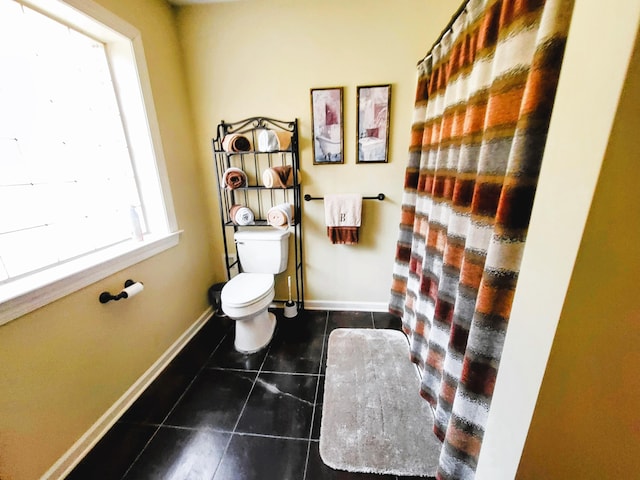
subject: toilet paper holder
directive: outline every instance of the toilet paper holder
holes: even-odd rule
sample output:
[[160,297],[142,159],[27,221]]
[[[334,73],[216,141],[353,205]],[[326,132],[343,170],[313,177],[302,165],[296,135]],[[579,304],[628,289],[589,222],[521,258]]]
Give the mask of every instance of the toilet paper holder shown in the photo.
[[130,279],[127,279],[124,284],[124,289],[116,295],[112,295],[112,294],[106,291],[101,293],[99,297],[100,303],[104,304],[112,300],[117,301],[121,299],[126,299],[131,297],[139,293],[143,288],[143,284],[140,282],[136,282]]

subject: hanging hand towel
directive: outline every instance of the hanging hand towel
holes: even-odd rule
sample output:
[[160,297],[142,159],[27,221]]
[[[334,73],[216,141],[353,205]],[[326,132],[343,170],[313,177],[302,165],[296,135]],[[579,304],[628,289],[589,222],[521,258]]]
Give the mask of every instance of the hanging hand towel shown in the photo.
[[238,168],[232,167],[226,170],[223,174],[222,182],[228,189],[232,190],[237,188],[246,186],[247,182],[247,177],[243,170]]
[[359,240],[359,228],[361,224],[362,196],[358,194],[325,194],[324,200],[325,214],[325,221],[327,228],[327,234],[333,244],[357,244]]

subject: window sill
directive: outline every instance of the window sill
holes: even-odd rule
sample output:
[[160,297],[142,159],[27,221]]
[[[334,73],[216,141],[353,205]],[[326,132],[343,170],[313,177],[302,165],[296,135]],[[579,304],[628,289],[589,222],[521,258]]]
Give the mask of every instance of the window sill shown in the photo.
[[148,235],[143,242],[129,241],[75,260],[0,286],[0,326],[17,318],[111,275],[173,247],[178,244],[181,231],[155,236]]

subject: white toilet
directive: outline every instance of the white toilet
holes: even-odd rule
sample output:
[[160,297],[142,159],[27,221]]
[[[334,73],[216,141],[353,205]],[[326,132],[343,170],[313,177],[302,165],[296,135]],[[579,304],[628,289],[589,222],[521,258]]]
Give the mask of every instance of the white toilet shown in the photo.
[[225,314],[235,321],[235,339],[234,346],[238,352],[251,353],[259,350],[266,346],[272,338],[276,323],[275,316],[267,310],[275,296],[274,283],[274,275],[285,271],[288,261],[288,246],[289,230],[269,228],[237,231],[234,236],[242,272],[226,283],[221,292],[221,306]]

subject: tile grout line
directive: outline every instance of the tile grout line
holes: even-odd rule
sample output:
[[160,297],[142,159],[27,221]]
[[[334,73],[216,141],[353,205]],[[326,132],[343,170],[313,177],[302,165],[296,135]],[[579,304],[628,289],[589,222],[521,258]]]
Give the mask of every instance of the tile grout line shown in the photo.
[[124,473],[121,478],[122,480],[125,479],[131,469],[136,463],[142,455],[145,450],[155,437],[159,431],[161,427],[161,425],[160,425],[156,427],[154,432],[149,439],[142,448],[136,457],[131,463],[127,469]]
[[[224,459],[234,435],[239,434],[235,432],[247,405],[252,392],[254,390],[257,379],[268,356],[271,349],[271,342],[270,342],[265,355],[257,372],[250,389],[245,400],[241,410],[230,434],[224,450],[222,454],[211,479],[211,480],[215,479],[218,470]],[[275,331],[274,334],[275,337]]]
[[221,367],[215,366],[217,367],[205,367],[209,370],[214,370],[234,372],[247,373],[263,373],[283,375],[296,376],[321,376],[320,373],[291,372],[275,370],[255,369],[245,369],[235,368]]
[[[160,429],[164,426],[165,422],[180,401],[202,371],[209,360],[220,346],[228,334],[225,334],[212,351],[189,384],[182,393],[157,427],[152,435],[142,448],[134,460],[132,461],[127,469],[122,476],[121,480],[125,479],[129,472],[139,459],[156,436]],[[214,314],[207,322],[211,321],[215,316]]]
[[303,441],[308,441],[308,438],[293,437],[289,436],[273,435],[259,433],[249,432],[234,432],[233,435],[243,436],[248,437],[255,437],[271,439],[276,440],[282,440]]
[[319,387],[321,379],[322,362],[324,357],[326,332],[328,323],[329,312],[327,311],[325,315],[325,323],[322,338],[322,346],[318,370],[316,388],[314,399],[314,406],[312,413],[311,424],[307,444],[307,448],[302,480],[306,480],[309,459],[315,419],[315,416],[318,398]]
[[203,363],[189,384],[185,389],[161,422],[161,426],[164,426],[168,418],[172,414],[176,407],[196,380],[201,374],[205,369],[207,364],[211,358],[216,352],[228,335],[227,332],[218,343],[211,353]]

